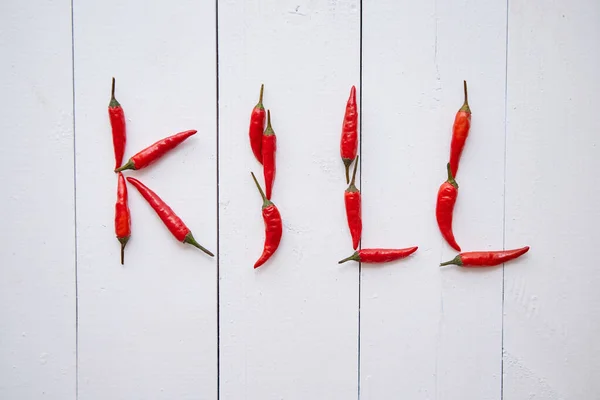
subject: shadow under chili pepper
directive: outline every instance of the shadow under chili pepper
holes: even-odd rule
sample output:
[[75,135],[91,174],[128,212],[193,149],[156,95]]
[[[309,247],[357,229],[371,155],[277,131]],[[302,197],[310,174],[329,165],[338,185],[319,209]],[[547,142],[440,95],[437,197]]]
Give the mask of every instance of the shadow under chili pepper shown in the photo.
[[[395,267],[400,268],[399,262],[402,265],[402,259],[397,261],[390,262],[384,263],[372,263],[358,262],[354,264],[352,263],[344,263],[344,265],[340,265],[340,268],[347,266],[351,266],[357,269],[359,266],[364,269],[376,269],[393,268]],[[408,265],[409,260],[405,260],[404,263]]]
[[499,269],[502,270],[502,265],[495,266],[482,268],[468,268],[454,267],[456,268],[448,267],[444,267],[440,268],[439,265],[435,267],[445,274],[450,272],[445,271],[457,271],[456,274],[480,275],[490,274],[491,271],[495,271]]

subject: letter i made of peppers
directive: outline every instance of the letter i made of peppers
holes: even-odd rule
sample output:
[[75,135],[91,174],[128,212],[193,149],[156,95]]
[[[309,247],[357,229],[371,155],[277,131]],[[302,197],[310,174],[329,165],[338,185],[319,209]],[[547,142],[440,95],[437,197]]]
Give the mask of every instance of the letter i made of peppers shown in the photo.
[[265,109],[263,104],[264,88],[264,83],[260,89],[259,100],[251,112],[249,128],[249,134],[250,146],[253,153],[258,162],[262,165],[265,184],[265,189],[264,193],[253,172],[251,175],[263,201],[262,212],[265,230],[265,237],[263,251],[261,255],[254,265],[255,269],[260,267],[270,259],[276,251],[281,240],[282,234],[282,220],[279,210],[271,200],[276,172],[276,149],[277,139],[271,123],[271,114],[269,109],[265,114]]

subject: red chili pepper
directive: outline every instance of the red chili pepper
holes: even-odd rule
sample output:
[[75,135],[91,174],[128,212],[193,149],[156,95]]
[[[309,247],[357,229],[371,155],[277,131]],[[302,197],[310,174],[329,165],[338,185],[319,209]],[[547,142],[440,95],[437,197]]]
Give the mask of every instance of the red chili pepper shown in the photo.
[[131,217],[128,205],[128,194],[125,179],[122,173],[118,173],[118,177],[117,200],[115,206],[115,230],[117,238],[121,244],[121,250],[120,255],[122,266],[124,263],[124,250],[127,243],[130,238],[131,232]]
[[115,169],[121,165],[125,151],[126,139],[126,122],[123,109],[119,102],[115,99],[115,77],[112,78],[111,98],[108,109],[111,126],[115,159]]
[[199,244],[194,238],[190,230],[185,224],[163,200],[154,192],[137,179],[128,176],[127,181],[135,187],[154,210],[176,239],[181,242],[193,245],[212,257],[214,254]]
[[377,248],[373,249],[362,249],[356,252],[352,255],[338,262],[340,264],[351,260],[354,261],[366,263],[382,263],[389,262],[404,258],[417,251],[418,246],[402,249],[381,249]]
[[249,135],[251,147],[256,158],[262,165],[262,150],[263,132],[265,128],[265,110],[262,102],[263,100],[264,83],[260,90],[259,100],[258,102],[252,111],[250,120]]
[[495,266],[509,261],[519,257],[529,251],[529,245],[521,248],[512,250],[498,251],[470,252],[461,253],[451,260],[440,264],[440,266],[443,266],[452,264],[465,267],[478,267]]
[[274,183],[276,172],[276,137],[271,125],[270,110],[267,111],[267,126],[262,139],[262,156],[264,177],[265,181],[266,197],[269,201],[271,199],[272,189]]
[[466,140],[468,136],[471,122],[471,111],[468,102],[467,84],[464,80],[464,102],[462,106],[456,114],[453,129],[451,144],[450,159],[450,163],[453,177],[456,177],[460,159]]
[[436,216],[439,228],[442,235],[449,245],[458,251],[461,251],[460,247],[455,240],[452,228],[453,212],[454,207],[458,194],[458,185],[454,179],[451,170],[450,163],[447,164],[448,178],[439,188],[436,207]]
[[278,247],[282,236],[282,223],[281,216],[276,206],[266,197],[255,176],[252,172],[251,174],[253,179],[258,189],[263,200],[262,213],[265,226],[265,239],[263,253],[254,265],[255,269],[262,265],[274,254]]
[[356,91],[355,86],[352,86],[349,98],[347,102],[342,129],[341,142],[340,146],[342,159],[345,166],[346,182],[349,183],[349,169],[352,162],[355,158],[357,154],[358,144],[358,113],[356,99]]
[[355,162],[352,178],[349,186],[346,190],[344,194],[345,205],[347,217],[348,225],[351,233],[353,245],[353,249],[356,250],[360,241],[362,229],[361,206],[361,194],[355,185],[355,180],[358,162],[358,155]]
[[114,171],[119,172],[127,169],[138,170],[148,166],[176,147],[191,136],[198,132],[195,130],[188,130],[168,137],[158,141],[139,152],[130,158],[128,162],[119,168]]

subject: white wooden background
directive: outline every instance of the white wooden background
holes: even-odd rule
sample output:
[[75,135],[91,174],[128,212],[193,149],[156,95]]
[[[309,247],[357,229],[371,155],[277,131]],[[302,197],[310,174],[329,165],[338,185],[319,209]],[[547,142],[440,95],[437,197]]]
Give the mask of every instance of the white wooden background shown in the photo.
[[[0,3],[1,92],[0,145],[0,399],[25,399],[444,399],[449,400],[600,399],[600,273],[596,250],[599,242],[600,104],[600,3],[595,0],[427,0],[369,0],[153,1],[9,0]],[[153,168],[134,173],[165,198],[190,226],[197,239],[218,255],[213,259],[176,242],[133,188],[129,188],[134,232],[121,268],[112,226],[116,184],[107,111],[110,77],[117,77],[117,97],[125,108],[129,130],[126,157],[160,137],[190,128],[200,132]],[[468,79],[474,121],[461,166],[455,231],[464,249],[499,249],[531,245],[530,253],[505,267],[476,271],[436,266],[456,254],[441,240],[434,218],[436,190],[445,177],[451,122],[462,101],[461,80]],[[363,193],[364,247],[420,247],[410,260],[379,267],[335,263],[352,252],[341,198],[345,185],[338,147],[344,106],[351,84],[357,85],[361,106],[360,181]],[[276,256],[260,270],[252,270],[263,240],[260,200],[248,171],[261,172],[247,144],[248,119],[262,81],[278,139],[278,171],[273,198],[284,218],[284,236]]]

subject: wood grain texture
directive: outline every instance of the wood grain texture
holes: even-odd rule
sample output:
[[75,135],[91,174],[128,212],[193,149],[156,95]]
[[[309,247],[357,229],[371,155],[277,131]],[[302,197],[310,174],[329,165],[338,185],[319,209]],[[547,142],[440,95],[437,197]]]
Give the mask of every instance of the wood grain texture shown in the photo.
[[79,399],[214,399],[217,395],[217,330],[216,261],[193,247],[177,242],[133,186],[129,186],[129,198],[132,215],[132,236],[127,246],[125,266],[119,265],[119,245],[115,238],[113,222],[117,177],[112,171],[113,159],[112,143],[107,112],[111,75],[117,78],[117,98],[124,108],[128,125],[126,158],[159,139],[187,129],[197,129],[198,133],[147,169],[125,174],[138,178],[159,194],[188,225],[199,242],[216,253],[216,197],[216,29],[214,2],[146,3],[142,8],[138,1],[127,0],[96,3],[76,1],[74,6],[77,167],[79,302]]
[[473,113],[471,132],[466,144],[457,178],[460,189],[455,211],[454,232],[464,251],[501,249],[503,240],[504,120],[506,5],[504,1],[491,0],[477,3],[447,2],[365,1],[363,12],[363,87],[362,180],[364,220],[363,247],[405,247],[418,245],[420,250],[407,260],[382,267],[363,266],[361,304],[361,399],[376,399],[398,397],[421,399],[500,399],[502,272],[499,268],[476,271],[450,267],[439,269],[438,264],[457,254],[442,239],[435,220],[435,201],[439,185],[445,181],[452,122],[463,101],[462,80],[468,80],[470,102]]
[[600,271],[595,261],[600,237],[597,227],[600,223],[598,175],[600,160],[598,111],[600,87],[600,49],[589,40],[600,37],[600,4],[596,1],[558,1],[543,5],[521,0],[510,1],[509,25],[506,208],[506,248],[527,244],[532,247],[527,257],[505,266],[505,371],[504,398],[508,400],[539,398],[552,400],[597,398],[600,391],[600,346],[596,343],[600,325]]
[[53,1],[36,0],[29,2],[1,2],[0,7],[0,46],[3,60],[0,64],[0,86],[3,93],[0,110],[0,134],[2,138],[0,149],[0,244],[0,398],[20,400],[40,398],[74,400],[76,395],[75,320],[75,241],[73,163],[73,113],[71,47],[71,10],[69,1]]
[[[220,153],[220,323],[221,399],[347,399],[357,397],[358,265],[337,266],[337,261],[352,252],[351,241],[345,221],[343,194],[346,187],[339,146],[344,109],[351,85],[359,82],[359,1],[271,1],[257,3],[224,1],[219,2]],[[277,173],[272,200],[280,209],[284,223],[283,237],[276,255],[258,270],[252,269],[262,250],[264,235],[260,197],[250,176],[252,170],[263,183],[261,167],[253,157],[248,138],[248,125],[250,113],[257,100],[261,82],[265,84],[265,107],[271,109],[273,126],[278,138]]]

